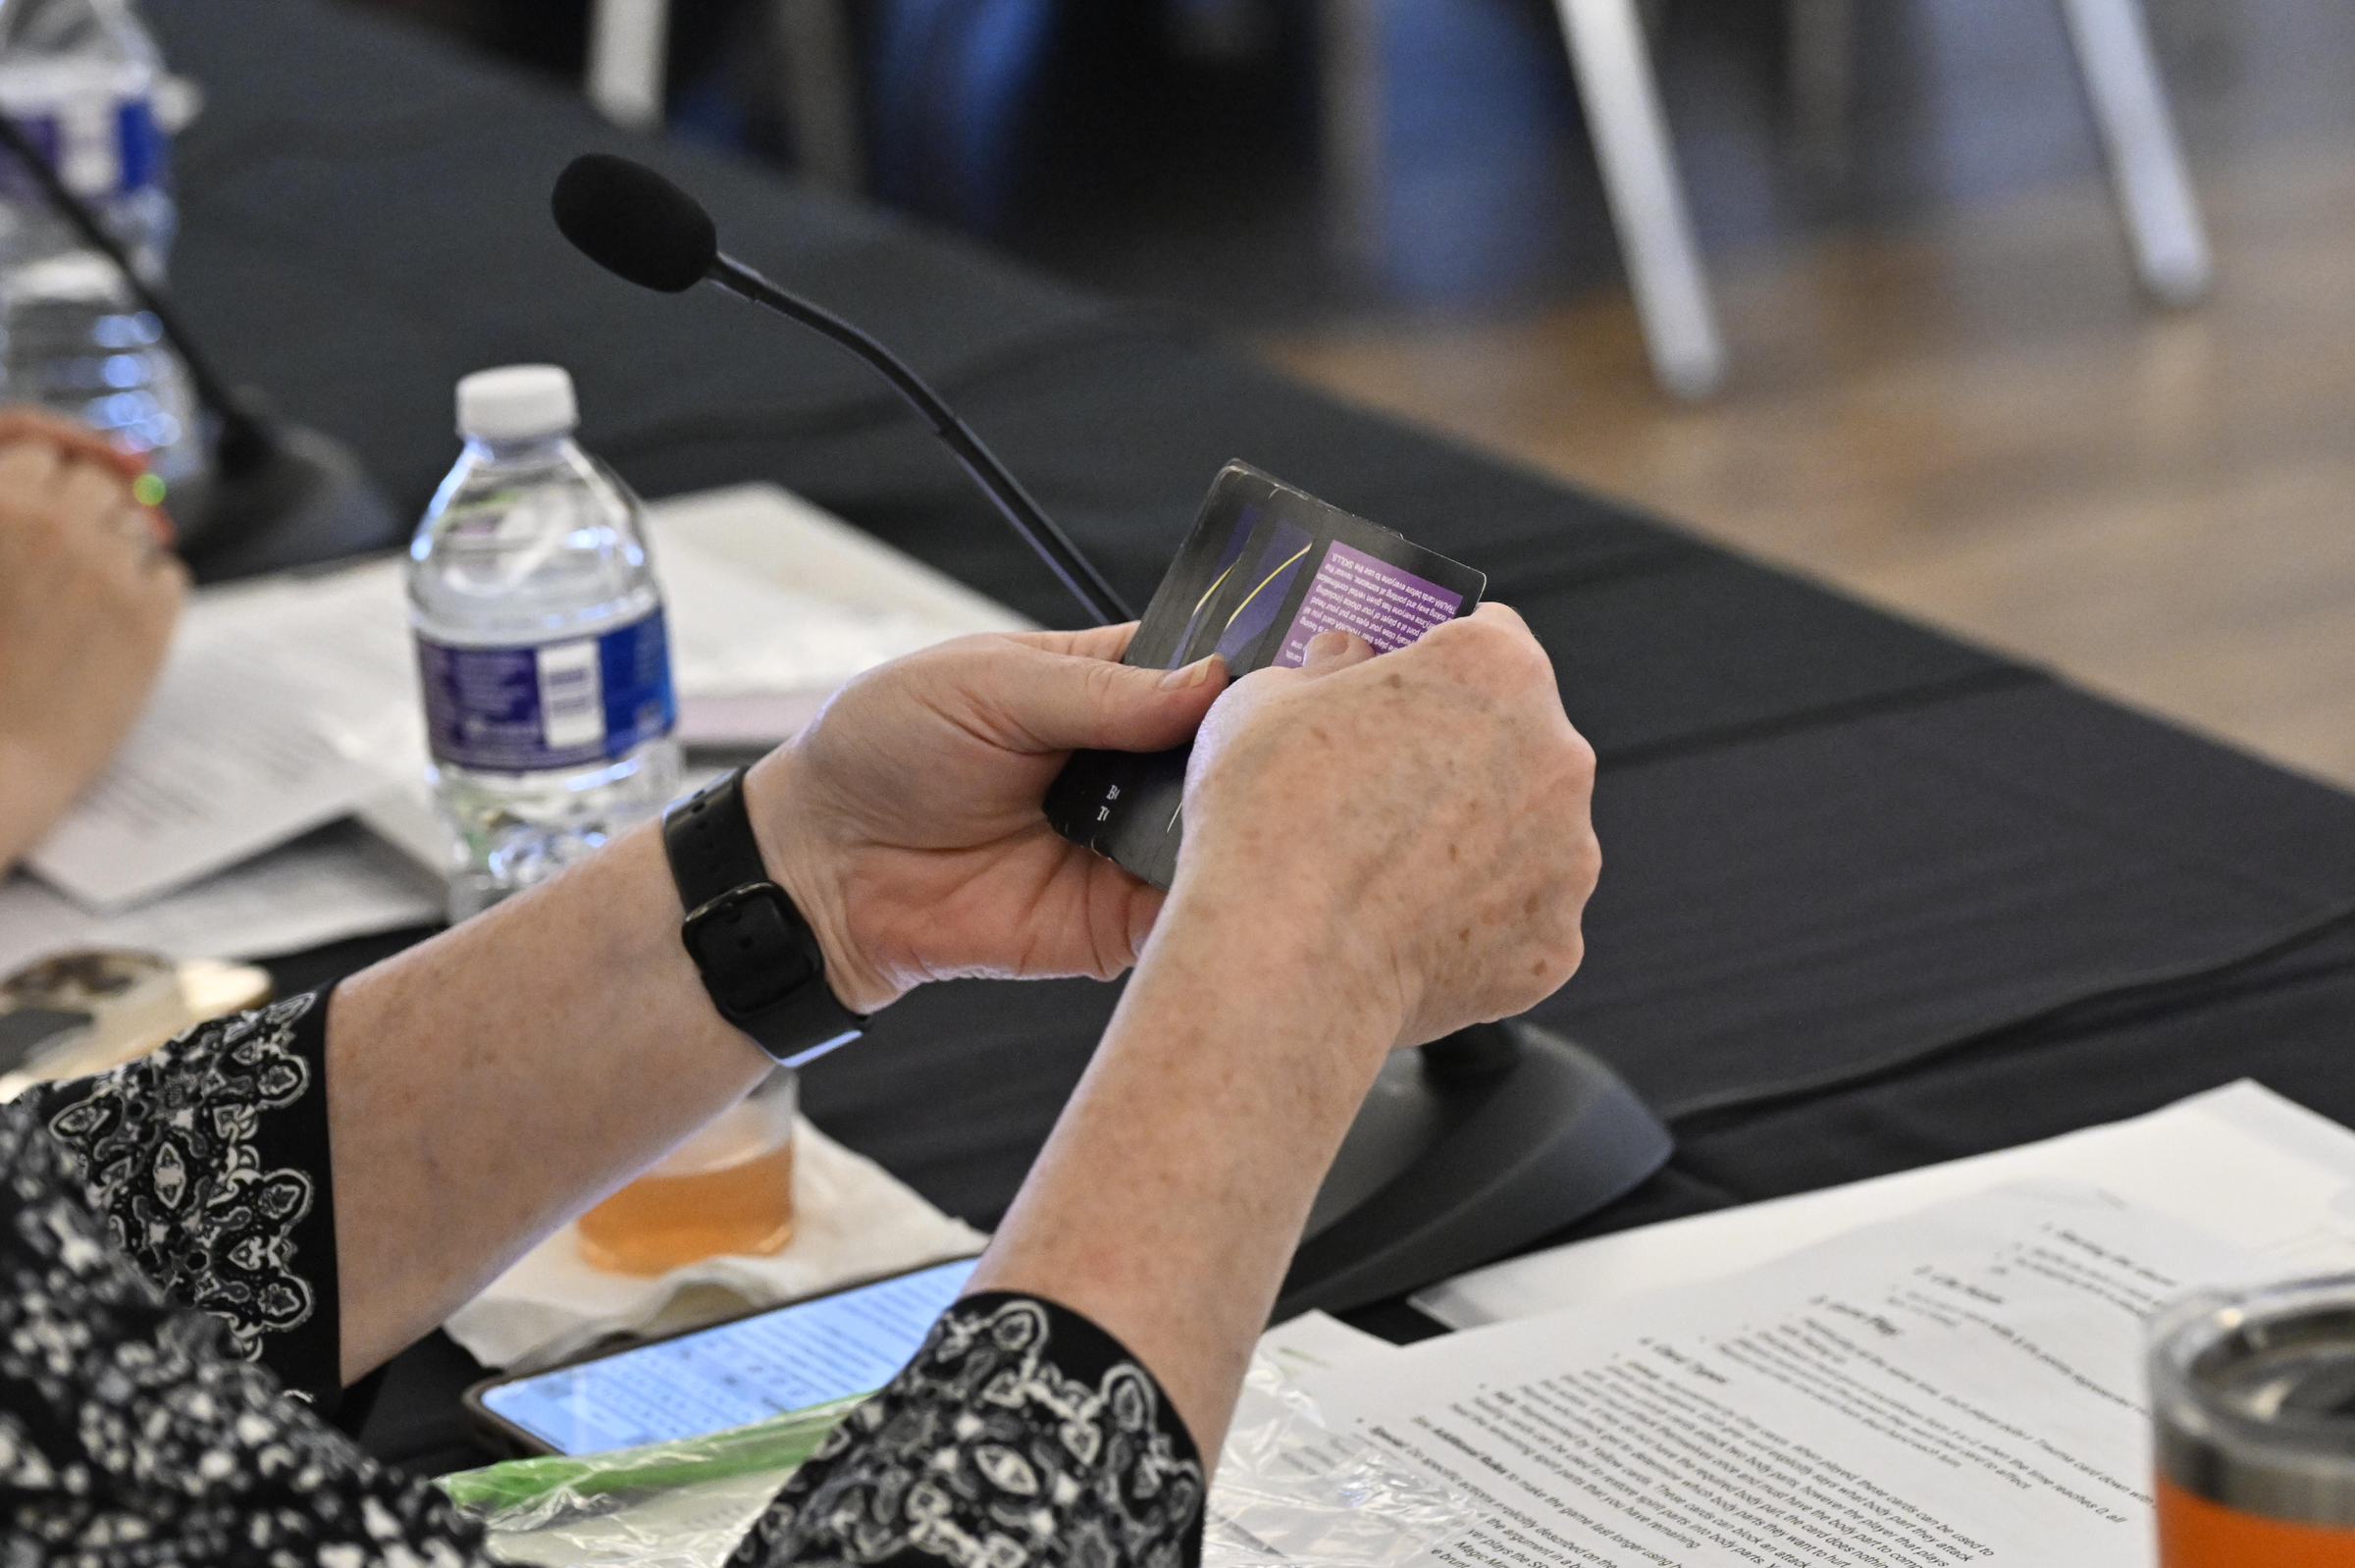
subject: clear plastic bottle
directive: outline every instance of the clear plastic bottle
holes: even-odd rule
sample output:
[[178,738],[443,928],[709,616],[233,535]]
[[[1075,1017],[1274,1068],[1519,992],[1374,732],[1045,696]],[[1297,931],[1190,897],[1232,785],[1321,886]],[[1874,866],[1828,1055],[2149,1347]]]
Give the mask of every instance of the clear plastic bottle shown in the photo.
[[[138,309],[113,261],[84,244],[17,161],[0,152],[0,371],[7,399],[41,403],[82,419],[132,450],[145,452],[168,486],[194,479],[208,466],[190,380],[150,313]],[[178,218],[169,183],[168,138],[156,107],[167,85],[155,45],[127,0],[0,0],[0,105],[126,247],[145,279],[160,283]]]
[[642,502],[571,439],[577,412],[571,379],[559,366],[523,365],[477,372],[457,384],[458,428],[467,444],[420,522],[412,543],[409,593],[439,801],[451,833],[450,918],[461,919],[546,877],[659,810],[678,792],[681,770],[663,613],[647,548]]

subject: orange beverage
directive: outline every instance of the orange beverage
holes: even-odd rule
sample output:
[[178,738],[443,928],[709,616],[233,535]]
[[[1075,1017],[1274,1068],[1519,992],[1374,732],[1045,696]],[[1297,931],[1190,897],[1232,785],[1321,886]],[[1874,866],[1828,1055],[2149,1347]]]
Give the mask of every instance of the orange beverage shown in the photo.
[[2194,1296],[2165,1311],[2154,1324],[2149,1364],[2156,1442],[2159,1560],[2163,1568],[2355,1568],[2355,1276]]
[[794,1236],[793,1133],[797,1098],[792,1071],[780,1068],[742,1101],[727,1110],[654,1167],[581,1217],[578,1226],[583,1256],[591,1265],[612,1272],[651,1277],[713,1255],[767,1255],[782,1249]]
[[2157,1489],[2160,1562],[2167,1568],[2219,1568],[2223,1565],[2245,1565],[2249,1568],[2355,1568],[2355,1531],[2276,1520],[2230,1508],[2186,1491],[2162,1476]]

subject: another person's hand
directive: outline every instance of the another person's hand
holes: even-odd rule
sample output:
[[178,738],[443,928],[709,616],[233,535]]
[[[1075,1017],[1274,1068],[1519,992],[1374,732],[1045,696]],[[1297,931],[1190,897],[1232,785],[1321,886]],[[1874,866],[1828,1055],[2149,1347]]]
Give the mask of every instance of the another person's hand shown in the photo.
[[1595,756],[1564,715],[1548,657],[1513,610],[1491,603],[1378,660],[1364,640],[1340,631],[1320,634],[1303,668],[1263,670],[1244,679],[1213,709],[1195,745],[1186,797],[1186,828],[1174,897],[1193,910],[1320,942],[1313,955],[1345,984],[1381,999],[1399,1023],[1398,1045],[1426,1042],[1467,1024],[1519,1014],[1554,992],[1579,966],[1583,908],[1597,879],[1601,857],[1590,816]]
[[104,765],[136,717],[159,669],[187,582],[185,571],[167,550],[168,524],[134,497],[131,485],[144,466],[84,428],[34,409],[0,409],[0,866],[28,849]]
[[1184,743],[1226,686],[1216,659],[1173,673],[1118,664],[1133,626],[1076,632],[965,638],[881,667],[848,686],[798,740],[753,768],[746,796],[764,857],[821,935],[833,987],[847,1007],[869,1013],[921,981],[957,975],[1111,977],[1133,964],[1164,896],[1111,862],[1060,838],[1042,818],[1040,800],[1072,750],[1089,748],[1149,752]]
[[[0,405],[0,448],[28,441],[47,444],[64,458],[83,462],[118,474],[128,484],[133,484],[148,471],[147,459],[117,446],[97,430],[45,408],[25,404]],[[169,521],[160,520],[159,542],[168,545],[172,542]]]

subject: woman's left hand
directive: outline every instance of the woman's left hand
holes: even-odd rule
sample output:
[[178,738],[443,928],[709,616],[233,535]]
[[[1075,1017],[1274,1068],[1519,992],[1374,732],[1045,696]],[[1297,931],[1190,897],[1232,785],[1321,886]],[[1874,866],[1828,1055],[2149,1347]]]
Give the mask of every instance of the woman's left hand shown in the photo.
[[1109,861],[1059,837],[1041,815],[1041,799],[1073,749],[1159,751],[1186,742],[1228,683],[1217,659],[1173,672],[1118,664],[1134,625],[1077,632],[969,637],[886,664],[845,687],[805,734],[753,768],[745,792],[764,859],[819,933],[835,993],[855,1012],[872,1012],[922,981],[958,975],[1112,977],[1134,964],[1164,895]]
[[139,713],[159,670],[188,582],[184,569],[167,550],[167,524],[133,497],[132,482],[144,465],[111,448],[96,434],[36,409],[0,408],[0,868],[28,848],[103,767]]

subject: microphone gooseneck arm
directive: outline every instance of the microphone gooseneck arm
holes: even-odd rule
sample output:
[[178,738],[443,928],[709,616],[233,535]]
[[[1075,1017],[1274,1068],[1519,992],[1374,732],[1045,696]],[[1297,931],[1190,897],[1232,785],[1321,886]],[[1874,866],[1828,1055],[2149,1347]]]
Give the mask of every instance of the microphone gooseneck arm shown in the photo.
[[1111,585],[943,399],[917,374],[875,339],[833,313],[775,285],[751,268],[723,254],[717,254],[705,276],[706,281],[754,304],[772,310],[822,334],[880,373],[953,452],[968,473],[1098,624],[1112,624],[1135,617]]
[[138,305],[155,317],[165,337],[185,366],[200,399],[221,422],[216,459],[225,475],[247,471],[268,458],[277,445],[275,435],[234,393],[199,347],[172,305],[142,278],[121,241],[107,230],[85,202],[67,186],[49,160],[8,114],[0,114],[0,148],[12,155],[33,180],[54,211],[70,225],[83,241],[113,262]]

